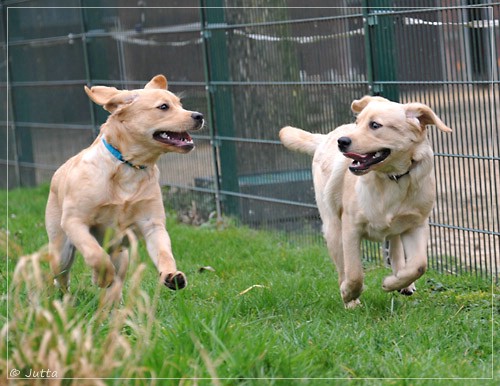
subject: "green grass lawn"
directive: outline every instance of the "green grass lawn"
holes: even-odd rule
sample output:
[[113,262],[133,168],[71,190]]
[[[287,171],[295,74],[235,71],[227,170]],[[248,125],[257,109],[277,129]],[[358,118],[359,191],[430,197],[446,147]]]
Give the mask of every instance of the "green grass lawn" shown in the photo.
[[[9,215],[0,219],[1,270],[3,296],[0,305],[3,329],[0,347],[0,376],[5,377],[9,368],[21,369],[20,379],[31,370],[57,367],[58,376],[67,378],[86,377],[105,378],[105,384],[152,384],[149,378],[156,378],[157,385],[257,385],[348,384],[349,380],[371,385],[388,384],[400,385],[497,384],[500,376],[499,367],[493,368],[493,356],[500,348],[493,334],[498,332],[498,289],[490,282],[469,276],[448,276],[429,271],[417,284],[418,291],[410,298],[381,290],[381,282],[389,269],[366,264],[366,289],[361,298],[363,307],[345,311],[339,294],[336,274],[323,245],[289,244],[274,234],[231,225],[218,229],[213,226],[192,227],[176,223],[172,215],[167,224],[178,266],[188,277],[188,287],[176,293],[158,285],[156,272],[141,243],[139,247],[140,256],[131,263],[122,305],[112,311],[99,305],[100,290],[91,284],[91,273],[79,255],[72,271],[71,296],[63,296],[53,287],[47,263],[28,260],[14,272],[20,255],[35,252],[47,242],[44,226],[44,210],[48,187],[9,192]],[[10,255],[5,257],[6,221],[9,225]],[[0,212],[6,213],[6,192],[0,192]],[[210,265],[215,271],[199,269]],[[72,384],[69,378],[62,384]],[[117,378],[143,378],[123,380]]]

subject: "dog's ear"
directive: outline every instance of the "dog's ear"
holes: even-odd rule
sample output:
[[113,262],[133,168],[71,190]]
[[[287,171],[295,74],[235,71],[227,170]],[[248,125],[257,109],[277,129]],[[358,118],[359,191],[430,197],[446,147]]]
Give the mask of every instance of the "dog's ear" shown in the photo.
[[137,94],[131,92],[126,90],[119,90],[113,87],[99,86],[95,86],[90,89],[86,86],[84,86],[85,91],[91,100],[97,104],[103,106],[104,109],[111,113],[115,112],[119,106],[130,104],[137,98]]
[[369,103],[373,101],[386,102],[391,102],[387,99],[379,96],[364,96],[364,97],[358,100],[354,100],[351,105],[351,110],[355,113],[357,114],[361,112]]
[[439,129],[444,132],[452,132],[452,129],[445,125],[441,120],[434,112],[431,108],[424,104],[420,103],[409,103],[404,105],[405,110],[407,118],[415,118],[419,120],[422,129],[425,129],[425,125],[435,125]]
[[138,98],[138,94],[130,91],[121,91],[116,95],[104,104],[103,108],[111,113],[116,112],[120,108],[125,106],[131,103]]
[[168,87],[167,80],[165,76],[160,74],[161,75],[157,75],[150,80],[143,89],[165,89],[165,91]]
[[121,91],[114,87],[98,86],[94,86],[90,89],[86,86],[84,86],[84,89],[89,98],[95,103],[102,106],[104,105],[111,99],[121,92]]

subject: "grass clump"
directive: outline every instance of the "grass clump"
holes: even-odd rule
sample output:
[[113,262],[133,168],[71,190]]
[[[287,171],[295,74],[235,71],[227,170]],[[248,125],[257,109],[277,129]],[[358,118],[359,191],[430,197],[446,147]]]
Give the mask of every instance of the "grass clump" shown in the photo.
[[[489,281],[466,275],[460,276],[442,275],[429,271],[417,282],[418,292],[410,298],[382,291],[381,283],[388,269],[366,263],[366,289],[361,298],[363,306],[354,310],[344,310],[338,290],[336,275],[323,245],[290,245],[274,234],[228,224],[222,230],[214,226],[195,227],[178,224],[172,215],[167,224],[178,266],[188,277],[188,287],[178,292],[159,287],[157,274],[142,243],[131,243],[137,249],[126,281],[123,304],[113,309],[108,309],[99,304],[100,290],[92,286],[90,270],[79,255],[72,270],[71,294],[62,296],[50,285],[52,280],[48,266],[39,254],[21,258],[16,249],[11,249],[8,257],[0,259],[1,272],[10,282],[0,305],[4,326],[0,345],[2,377],[13,367],[25,372],[52,366],[65,378],[61,384],[107,384],[260,385],[345,384],[356,379],[364,384],[427,385],[495,385],[500,374],[493,357],[500,349],[495,335],[498,330],[498,288]],[[46,241],[42,218],[47,190],[42,188],[10,192],[9,212],[17,215],[9,218],[9,234],[5,233],[8,224],[0,222],[0,226],[11,243],[19,246],[23,253],[35,253]],[[209,266],[214,270],[199,270]]]
[[145,265],[137,262],[137,253],[132,253],[133,270],[129,278],[127,297],[120,307],[114,307],[101,301],[105,292],[94,288],[90,296],[79,290],[73,295],[59,293],[57,289],[51,286],[52,277],[44,262],[46,257],[43,251],[19,257],[11,278],[8,299],[9,318],[1,331],[0,351],[3,355],[0,361],[2,369],[9,370],[9,375],[19,384],[60,384],[61,379],[72,380],[78,385],[78,380],[85,380],[85,384],[104,385],[103,379],[119,377],[126,378],[144,378],[152,375],[151,371],[140,366],[140,351],[149,340],[152,328],[152,310],[154,306],[150,297],[140,287]]

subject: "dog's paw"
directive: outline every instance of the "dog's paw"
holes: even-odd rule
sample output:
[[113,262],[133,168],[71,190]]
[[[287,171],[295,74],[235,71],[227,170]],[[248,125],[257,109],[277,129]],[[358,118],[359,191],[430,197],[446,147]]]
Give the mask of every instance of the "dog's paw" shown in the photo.
[[61,293],[65,294],[69,292],[69,280],[65,282],[62,281],[57,278],[55,278],[54,277],[53,282],[54,287],[58,289]]
[[166,274],[164,277],[160,272],[160,276],[162,277],[163,284],[169,288],[169,289],[176,290],[183,289],[187,284],[187,279],[185,275],[180,271],[176,271],[178,272]]
[[414,294],[416,290],[416,287],[414,283],[411,284],[411,285],[405,288],[400,289],[399,292],[401,294],[406,296],[410,296]]
[[399,285],[400,279],[393,275],[385,277],[382,284],[382,286],[383,290],[389,292],[400,289]]
[[383,290],[388,292],[393,291],[397,291],[403,295],[408,296],[412,295],[416,291],[416,287],[414,283],[407,284],[409,280],[403,280],[393,275],[385,278],[382,285]]
[[345,280],[341,283],[340,287],[340,291],[343,302],[347,305],[352,301],[356,301],[360,297],[362,292],[365,288],[363,284],[362,279],[358,280]]
[[358,307],[361,306],[361,303],[359,299],[355,299],[343,304],[346,310],[347,309],[353,309]]
[[98,287],[102,288],[106,288],[110,287],[113,283],[115,276],[115,269],[113,265],[109,261],[109,264],[104,264],[100,267],[94,268],[93,273],[93,281]]

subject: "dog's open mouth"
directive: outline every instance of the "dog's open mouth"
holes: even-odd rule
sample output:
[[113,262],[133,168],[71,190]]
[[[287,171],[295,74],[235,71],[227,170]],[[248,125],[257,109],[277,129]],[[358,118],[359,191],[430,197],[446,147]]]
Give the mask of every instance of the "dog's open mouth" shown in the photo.
[[194,143],[190,135],[186,132],[157,131],[153,134],[153,138],[158,141],[164,144],[180,148],[194,148]]
[[353,159],[353,161],[349,167],[349,169],[353,174],[360,175],[366,174],[369,171],[370,167],[385,160],[389,156],[391,152],[389,149],[383,149],[376,152],[364,154],[360,154],[351,152],[347,152],[343,153],[344,156]]

